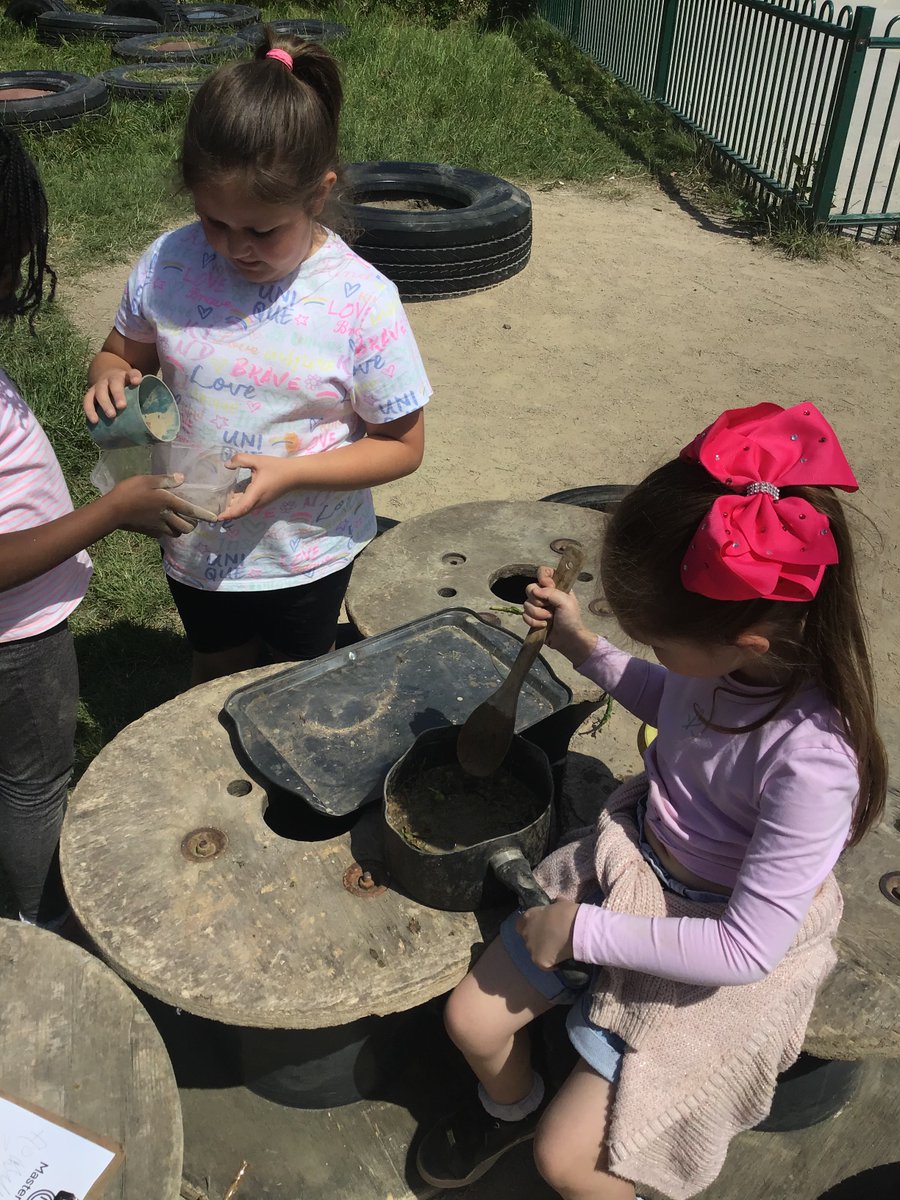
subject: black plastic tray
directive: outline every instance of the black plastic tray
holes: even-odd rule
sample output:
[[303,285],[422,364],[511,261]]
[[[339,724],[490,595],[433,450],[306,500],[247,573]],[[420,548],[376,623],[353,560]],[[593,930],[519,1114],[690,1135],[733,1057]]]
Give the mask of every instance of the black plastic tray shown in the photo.
[[[232,722],[240,747],[264,780],[299,797],[320,812],[336,817],[348,814],[380,796],[386,772],[423,731],[437,726],[462,723],[479,703],[490,695],[506,677],[522,642],[504,629],[491,627],[467,609],[451,609],[434,614],[239,689],[228,698],[223,711]],[[523,685],[517,712],[517,731],[525,730],[570,703],[571,692],[539,658]]]

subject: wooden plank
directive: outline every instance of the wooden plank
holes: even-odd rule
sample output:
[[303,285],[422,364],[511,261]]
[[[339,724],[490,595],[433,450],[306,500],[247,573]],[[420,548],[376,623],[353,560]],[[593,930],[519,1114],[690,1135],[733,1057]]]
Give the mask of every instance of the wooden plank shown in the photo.
[[5,1091],[124,1146],[125,1163],[104,1194],[111,1200],[176,1200],[180,1191],[183,1145],[180,1102],[169,1057],[150,1018],[125,984],[90,954],[52,933],[12,921],[0,920],[0,1067]]

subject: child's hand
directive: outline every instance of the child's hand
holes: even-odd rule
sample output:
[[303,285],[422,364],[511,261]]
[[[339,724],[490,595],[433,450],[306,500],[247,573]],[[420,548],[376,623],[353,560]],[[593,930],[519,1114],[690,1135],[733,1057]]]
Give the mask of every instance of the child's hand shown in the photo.
[[135,386],[140,383],[143,376],[141,372],[133,368],[125,370],[116,368],[110,371],[97,380],[87,391],[83,400],[83,409],[89,424],[96,424],[99,419],[99,410],[110,419],[127,406],[123,388],[127,386]]
[[537,583],[528,585],[526,592],[527,598],[523,607],[524,621],[533,628],[542,628],[551,620],[545,644],[562,653],[575,665],[582,663],[592,652],[596,643],[596,635],[587,629],[581,621],[579,603],[573,594],[563,592],[553,586],[554,574],[551,568],[542,565],[538,570]]
[[183,475],[165,476],[142,475],[131,477],[117,484],[105,497],[114,507],[116,515],[116,527],[156,537],[168,536],[177,537],[194,529],[199,520],[214,519],[214,514],[198,508],[168,489],[180,486],[183,481]]
[[217,520],[226,521],[243,517],[259,506],[266,506],[298,486],[297,459],[263,455],[237,454],[225,464],[228,468],[236,470],[243,468],[252,471],[252,477],[245,490],[235,495],[227,507]]
[[549,970],[559,963],[571,958],[573,954],[573,937],[574,925],[579,905],[566,899],[557,899],[547,906],[528,909],[518,919],[516,927],[536,965],[542,969]]

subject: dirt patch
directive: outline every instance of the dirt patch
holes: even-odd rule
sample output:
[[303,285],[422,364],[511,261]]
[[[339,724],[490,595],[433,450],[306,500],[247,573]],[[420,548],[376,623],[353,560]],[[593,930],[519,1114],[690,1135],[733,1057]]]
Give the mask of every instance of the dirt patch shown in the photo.
[[[900,706],[900,485],[895,462],[900,435],[897,389],[900,330],[900,251],[862,247],[851,261],[794,262],[702,222],[653,187],[636,191],[627,202],[567,186],[533,192],[535,230],[532,261],[520,275],[482,294],[406,307],[435,392],[428,414],[426,461],[415,475],[376,490],[378,513],[400,519],[466,500],[533,499],[566,488],[598,483],[632,483],[675,453],[723,409],[765,401],[817,403],[836,427],[862,487],[851,502],[861,515],[860,565],[882,701]],[[103,268],[62,291],[79,327],[98,348],[111,326],[128,270]]]
[[5,88],[0,90],[0,101],[16,101],[43,97],[55,94],[53,91],[45,89],[21,88]]
[[457,206],[437,204],[426,199],[411,197],[409,198],[381,199],[372,199],[362,198],[354,201],[359,204],[368,207],[391,210],[419,212],[443,212]]

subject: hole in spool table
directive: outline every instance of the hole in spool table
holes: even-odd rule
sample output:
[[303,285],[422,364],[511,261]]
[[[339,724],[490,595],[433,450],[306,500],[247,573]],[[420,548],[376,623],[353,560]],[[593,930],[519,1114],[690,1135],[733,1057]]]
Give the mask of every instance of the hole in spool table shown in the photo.
[[536,582],[537,578],[537,568],[532,565],[512,565],[500,569],[492,579],[490,585],[490,592],[500,599],[513,604],[523,604],[526,599],[526,589],[529,584]]

